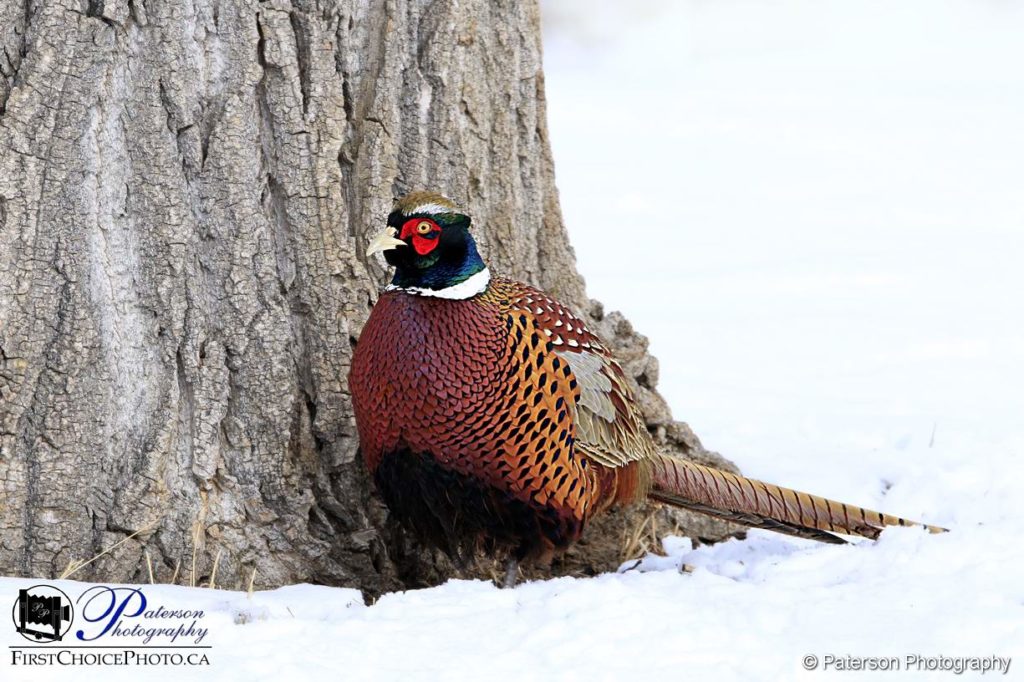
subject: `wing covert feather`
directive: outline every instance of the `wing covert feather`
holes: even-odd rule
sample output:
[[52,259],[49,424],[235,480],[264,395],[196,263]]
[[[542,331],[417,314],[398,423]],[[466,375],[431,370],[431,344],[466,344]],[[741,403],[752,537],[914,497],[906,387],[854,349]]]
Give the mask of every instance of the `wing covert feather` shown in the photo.
[[516,282],[516,289],[510,293],[511,313],[529,315],[550,344],[549,348],[568,365],[577,385],[574,405],[577,448],[595,461],[610,467],[621,467],[633,462],[650,458],[656,450],[642,418],[637,409],[633,392],[622,368],[597,336],[591,333],[583,321],[559,303],[542,292]]

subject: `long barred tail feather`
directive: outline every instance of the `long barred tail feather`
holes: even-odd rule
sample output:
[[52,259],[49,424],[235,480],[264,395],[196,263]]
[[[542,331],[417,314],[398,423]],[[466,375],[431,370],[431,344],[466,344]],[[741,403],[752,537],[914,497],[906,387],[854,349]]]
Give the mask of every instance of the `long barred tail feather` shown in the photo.
[[[846,541],[832,533],[877,538],[884,527],[894,525],[905,526],[922,525],[917,522],[763,482],[685,460],[662,455],[653,462],[651,498],[663,502],[745,525],[841,545]],[[946,532],[944,528],[926,525],[930,532]]]

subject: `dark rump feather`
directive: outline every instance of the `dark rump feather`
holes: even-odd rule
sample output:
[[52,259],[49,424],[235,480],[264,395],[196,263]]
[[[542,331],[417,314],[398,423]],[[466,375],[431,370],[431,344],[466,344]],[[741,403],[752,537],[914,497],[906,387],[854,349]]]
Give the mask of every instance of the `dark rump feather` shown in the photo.
[[384,455],[374,474],[375,481],[391,513],[421,540],[438,548],[464,566],[478,549],[489,555],[508,555],[518,560],[543,556],[553,549],[565,549],[580,533],[582,525],[569,516],[560,514],[549,506],[531,505],[477,479],[446,469],[430,455],[420,455],[404,450]]

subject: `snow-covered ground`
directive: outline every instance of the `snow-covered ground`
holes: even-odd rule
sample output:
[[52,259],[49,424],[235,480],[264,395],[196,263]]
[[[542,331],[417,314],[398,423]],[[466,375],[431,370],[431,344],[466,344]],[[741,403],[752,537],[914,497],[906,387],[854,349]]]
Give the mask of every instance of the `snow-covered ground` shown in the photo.
[[[274,680],[320,676],[331,679],[817,679],[839,673],[822,670],[828,656],[895,656],[904,673],[876,672],[879,679],[956,679],[905,657],[1013,657],[1008,677],[1024,677],[1024,463],[1024,5],[1008,2],[819,0],[599,3],[547,1],[546,64],[550,122],[565,216],[592,295],[629,315],[661,359],[661,387],[679,417],[751,475],[951,527],[951,533],[935,537],[914,529],[888,530],[880,540],[835,548],[754,531],[747,540],[696,549],[680,538],[668,542],[669,557],[649,557],[638,569],[587,580],[560,579],[502,591],[484,583],[456,581],[435,589],[388,595],[370,607],[353,591],[299,585],[256,595],[144,585],[150,605],[204,609],[205,679]],[[3,627],[0,679],[183,679],[176,667],[12,668],[9,646],[27,643]],[[27,581],[0,578],[0,595],[14,596]],[[818,670],[805,672],[803,659],[818,656]],[[88,586],[57,582],[75,596]]]

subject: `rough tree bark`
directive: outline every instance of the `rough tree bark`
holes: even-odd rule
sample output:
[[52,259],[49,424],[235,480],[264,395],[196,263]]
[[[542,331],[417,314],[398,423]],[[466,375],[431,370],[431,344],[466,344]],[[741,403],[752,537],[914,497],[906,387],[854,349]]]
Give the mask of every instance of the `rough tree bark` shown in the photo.
[[[560,217],[545,119],[538,8],[535,1],[256,0],[0,0],[0,573],[46,577],[146,529],[75,576],[108,581],[144,581],[148,553],[162,582],[180,561],[179,581],[207,581],[218,554],[217,584],[234,588],[256,570],[257,586],[309,581],[359,586],[370,592],[436,580],[451,567],[404,538],[387,521],[356,456],[355,432],[345,381],[352,349],[386,273],[362,255],[367,236],[378,230],[396,192],[435,187],[469,207],[492,267],[540,285],[592,315],[638,381],[649,424],[670,447],[711,459],[655,393],[658,366],[627,322],[587,300]],[[635,516],[596,527],[567,570],[614,567],[622,528],[636,522]],[[712,523],[696,531],[711,536],[724,531]]]

